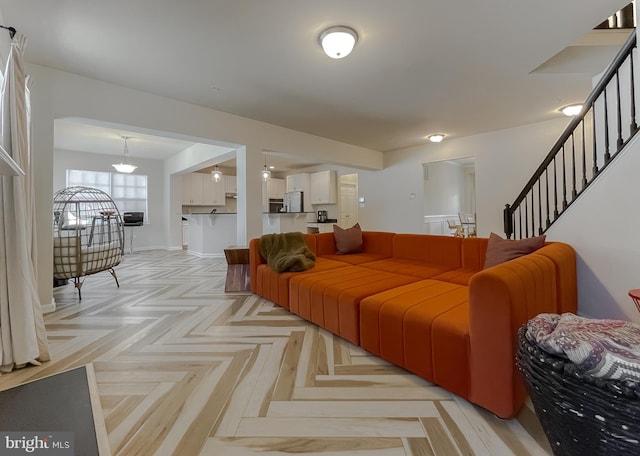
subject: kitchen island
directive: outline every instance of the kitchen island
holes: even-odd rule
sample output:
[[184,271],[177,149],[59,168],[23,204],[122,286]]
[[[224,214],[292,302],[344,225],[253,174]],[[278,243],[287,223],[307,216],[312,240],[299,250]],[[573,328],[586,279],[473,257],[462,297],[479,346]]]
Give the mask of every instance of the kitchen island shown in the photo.
[[307,233],[307,222],[316,220],[315,213],[313,212],[283,212],[279,213],[263,213],[263,234],[281,233],[290,232],[298,232]]
[[237,213],[217,213],[213,214],[207,213],[185,213],[181,216],[187,219],[189,224],[188,235],[188,252],[200,256],[224,257],[224,249],[229,246],[237,244]]

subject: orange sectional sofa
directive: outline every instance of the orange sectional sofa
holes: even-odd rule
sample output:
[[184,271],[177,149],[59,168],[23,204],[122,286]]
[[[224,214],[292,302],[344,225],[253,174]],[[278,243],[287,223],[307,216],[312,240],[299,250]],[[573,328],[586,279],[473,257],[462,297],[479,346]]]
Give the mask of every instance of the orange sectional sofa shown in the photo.
[[382,358],[400,366],[504,418],[512,418],[524,403],[526,393],[515,367],[518,329],[538,313],[577,312],[576,256],[573,248],[563,243],[549,243],[532,253],[483,270],[488,239],[364,231],[362,253],[338,255],[333,233],[304,234],[307,245],[317,256],[314,268],[303,272],[275,273],[259,253],[260,239],[250,240],[250,283],[253,292],[273,302]]

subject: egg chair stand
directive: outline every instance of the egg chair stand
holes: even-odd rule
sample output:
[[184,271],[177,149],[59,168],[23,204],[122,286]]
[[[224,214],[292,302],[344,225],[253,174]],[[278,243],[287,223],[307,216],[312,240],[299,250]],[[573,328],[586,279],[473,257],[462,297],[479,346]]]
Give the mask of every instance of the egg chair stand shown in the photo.
[[72,279],[81,301],[81,289],[84,277],[103,271],[109,271],[114,278],[119,288],[119,283],[114,267],[120,263],[124,253],[124,225],[122,217],[117,207],[109,195],[98,189],[90,187],[68,187],[57,192],[54,197],[54,279]]
[[[78,290],[78,295],[80,301],[82,299],[81,294],[81,289],[84,282],[80,277],[74,277],[73,279],[75,288]],[[107,270],[113,277],[115,281],[118,288],[119,288],[119,282],[116,273],[115,269],[111,268]]]

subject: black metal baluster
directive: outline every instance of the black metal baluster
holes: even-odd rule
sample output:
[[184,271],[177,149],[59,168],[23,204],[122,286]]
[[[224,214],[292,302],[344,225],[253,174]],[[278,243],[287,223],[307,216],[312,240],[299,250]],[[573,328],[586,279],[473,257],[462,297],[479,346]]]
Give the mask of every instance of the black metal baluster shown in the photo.
[[539,225],[538,229],[538,233],[541,234],[543,233],[542,212],[542,208],[541,187],[541,179],[539,179],[538,182],[538,221]]
[[519,222],[519,238],[522,238],[522,203],[518,206]]
[[565,150],[565,146],[563,143],[562,148],[562,175],[563,197],[563,210],[566,209],[567,205],[567,196],[566,175],[566,169]]
[[572,173],[572,196],[571,201],[575,200],[577,196],[576,183],[576,166],[575,143],[575,139],[573,131],[571,134],[572,150],[572,165],[571,169]]
[[586,171],[586,145],[585,124],[584,117],[581,122],[582,128],[582,190],[586,189],[587,184]]
[[630,59],[630,85],[631,95],[630,93],[631,101],[631,118],[630,133],[632,137],[638,130],[638,126],[636,120],[635,97],[634,67],[633,56],[633,49],[629,53]]
[[554,218],[553,216],[554,222],[558,217],[559,214],[558,209],[558,192],[557,177],[556,158],[557,154],[553,159],[553,165],[554,187],[554,213],[553,211]]
[[545,168],[545,172],[546,200],[546,227],[547,229],[550,225],[550,210],[549,189],[549,182],[548,171],[549,167],[548,166]]
[[528,222],[529,216],[528,204],[527,202],[528,200],[525,195],[524,201],[524,205],[525,219],[524,223],[525,229],[525,237],[529,238],[529,226]]
[[595,179],[599,172],[598,164],[597,150],[596,127],[596,117],[595,102],[591,105],[592,115],[592,120],[593,154],[593,160],[592,175],[591,180]]
[[616,74],[616,90],[617,112],[617,132],[618,132],[616,153],[619,152],[623,145],[622,130],[622,120],[621,107],[620,84],[620,80],[619,71],[616,71],[615,76]]
[[609,149],[609,125],[608,120],[607,89],[606,85],[603,90],[604,98],[604,130],[605,148],[605,152],[604,156],[605,160],[605,166],[610,161],[611,157]]

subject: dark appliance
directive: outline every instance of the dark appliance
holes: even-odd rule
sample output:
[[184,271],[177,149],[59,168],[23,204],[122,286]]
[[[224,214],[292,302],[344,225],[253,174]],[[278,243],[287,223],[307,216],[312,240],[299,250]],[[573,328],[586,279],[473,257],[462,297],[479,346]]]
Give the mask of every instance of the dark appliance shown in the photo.
[[321,210],[317,211],[317,222],[322,223],[326,223],[328,220],[328,215],[326,210]]
[[144,218],[144,212],[123,212],[123,220],[124,226],[142,226]]

